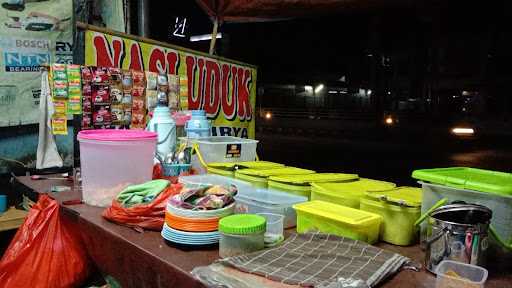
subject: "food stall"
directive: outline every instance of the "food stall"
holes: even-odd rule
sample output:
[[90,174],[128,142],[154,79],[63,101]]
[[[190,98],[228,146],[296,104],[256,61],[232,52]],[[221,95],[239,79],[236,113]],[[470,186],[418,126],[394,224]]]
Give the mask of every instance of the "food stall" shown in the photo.
[[[78,25],[85,30],[85,65],[49,64],[42,83],[47,83],[47,118],[44,123],[47,135],[66,134],[68,115],[79,115],[81,131],[76,136],[80,149],[80,169],[71,177],[14,177],[20,192],[36,202],[0,264],[6,273],[0,275],[12,287],[38,280],[21,274],[33,268],[48,269],[50,277],[43,281],[59,286],[80,285],[93,269],[112,277],[123,287],[215,287],[221,283],[233,287],[279,287],[298,286],[333,287],[478,287],[511,287],[512,279],[506,265],[511,234],[507,225],[510,216],[511,174],[467,168],[416,170],[412,177],[422,181],[423,187],[398,187],[393,183],[371,179],[352,173],[325,173],[258,160],[254,130],[256,67],[162,43],[83,24]],[[25,264],[42,258],[57,259],[63,268],[50,267],[50,259],[32,267]],[[32,232],[46,242],[26,237]],[[16,257],[17,252],[23,252],[24,258]]]

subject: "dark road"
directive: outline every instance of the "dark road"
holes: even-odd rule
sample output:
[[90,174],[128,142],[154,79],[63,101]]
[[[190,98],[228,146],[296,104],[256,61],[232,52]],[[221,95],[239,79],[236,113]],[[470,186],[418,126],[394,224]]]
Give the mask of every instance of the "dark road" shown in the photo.
[[443,144],[443,140],[437,141],[431,138],[431,144],[420,141],[394,140],[382,141],[372,140],[360,141],[348,139],[343,139],[290,136],[283,136],[275,134],[258,133],[256,137],[260,141],[258,151],[260,159],[311,169],[320,172],[335,172],[356,173],[363,177],[392,181],[400,185],[416,185],[415,180],[410,177],[412,171],[417,169],[456,166],[464,166],[501,171],[512,172],[512,149],[503,142],[490,141],[486,142],[464,141],[459,141],[455,143]]

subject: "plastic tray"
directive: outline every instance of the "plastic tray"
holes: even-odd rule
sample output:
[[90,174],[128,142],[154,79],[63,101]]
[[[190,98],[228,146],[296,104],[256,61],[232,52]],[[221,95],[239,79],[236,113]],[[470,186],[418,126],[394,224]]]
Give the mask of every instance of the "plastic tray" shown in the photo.
[[503,195],[512,195],[512,174],[508,173],[486,170],[473,168],[459,167],[454,167],[450,168],[441,168],[431,169],[415,170],[412,175],[413,178],[438,184],[444,185],[455,188],[473,190],[498,194]]
[[366,192],[391,190],[396,187],[396,184],[388,182],[381,181],[363,178],[361,178],[357,181],[341,183],[311,183],[311,200],[319,200],[359,209],[360,205],[360,198],[364,196]]
[[284,228],[296,227],[296,214],[292,206],[296,204],[306,202],[307,198],[277,191],[264,189],[259,189],[249,193],[241,193],[236,196],[236,206],[235,211],[238,213],[250,213],[254,214],[261,213],[270,213],[283,215],[285,217],[284,222]]
[[316,230],[325,233],[333,234],[367,242],[371,244],[378,242],[380,225],[382,221],[382,217],[376,214],[355,209],[348,207],[321,201],[312,201],[307,203],[297,204],[293,206],[297,213],[297,232],[302,233],[313,230]]

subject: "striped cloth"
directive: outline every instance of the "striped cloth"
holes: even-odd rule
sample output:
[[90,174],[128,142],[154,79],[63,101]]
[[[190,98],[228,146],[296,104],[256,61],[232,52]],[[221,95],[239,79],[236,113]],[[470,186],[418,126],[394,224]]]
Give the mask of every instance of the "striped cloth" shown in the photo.
[[346,287],[373,287],[387,277],[397,272],[404,264],[409,263],[410,259],[395,253],[380,249],[363,242],[347,238],[315,232],[317,233],[294,234],[281,245],[275,248],[244,255],[222,259],[219,262],[249,273],[256,274],[286,284],[325,288]]

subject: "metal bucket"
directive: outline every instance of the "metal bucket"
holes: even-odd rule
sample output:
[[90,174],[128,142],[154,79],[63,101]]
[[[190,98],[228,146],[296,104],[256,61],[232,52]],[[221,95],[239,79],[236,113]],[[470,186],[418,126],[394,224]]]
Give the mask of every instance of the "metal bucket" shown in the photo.
[[486,253],[489,245],[488,240],[488,233],[489,225],[492,215],[492,211],[484,206],[472,204],[453,204],[443,206],[433,211],[430,215],[428,223],[426,245],[426,252],[425,265],[428,270],[432,272],[436,270],[438,264],[443,260],[451,260],[480,266],[484,266]]

